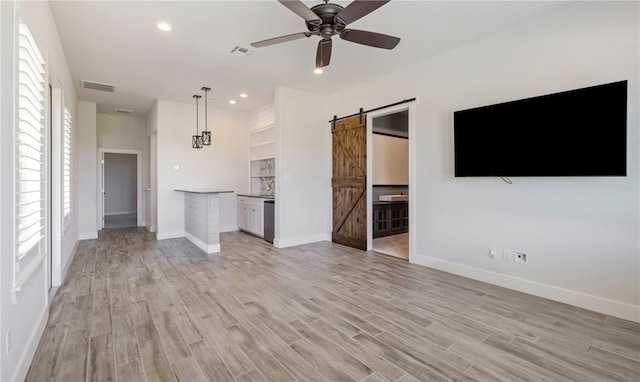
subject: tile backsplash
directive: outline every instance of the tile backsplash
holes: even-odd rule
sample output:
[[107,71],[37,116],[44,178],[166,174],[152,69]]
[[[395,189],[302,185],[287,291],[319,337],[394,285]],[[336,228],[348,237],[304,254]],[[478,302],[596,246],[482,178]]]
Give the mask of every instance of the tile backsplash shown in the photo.
[[275,158],[268,158],[259,160],[251,161],[251,192],[255,194],[266,195],[275,195]]

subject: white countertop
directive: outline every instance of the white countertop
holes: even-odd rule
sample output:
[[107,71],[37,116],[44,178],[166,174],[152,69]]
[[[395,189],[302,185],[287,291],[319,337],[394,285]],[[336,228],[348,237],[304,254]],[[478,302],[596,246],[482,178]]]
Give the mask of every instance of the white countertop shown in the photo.
[[174,191],[191,193],[206,194],[211,194],[228,193],[232,193],[235,191],[223,190],[218,190],[211,188],[192,188],[188,189],[174,189]]

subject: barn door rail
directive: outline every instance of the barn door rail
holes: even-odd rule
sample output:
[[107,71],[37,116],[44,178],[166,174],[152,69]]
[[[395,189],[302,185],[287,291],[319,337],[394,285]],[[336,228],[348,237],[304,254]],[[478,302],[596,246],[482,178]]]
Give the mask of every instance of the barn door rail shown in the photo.
[[364,114],[376,111],[395,106],[415,101],[416,100],[415,96],[414,98],[407,99],[393,103],[367,110],[363,110],[363,108],[360,108],[360,112],[352,114],[347,116],[339,117],[335,116],[330,120],[327,122],[334,123],[339,120],[345,119],[360,115],[361,116]]

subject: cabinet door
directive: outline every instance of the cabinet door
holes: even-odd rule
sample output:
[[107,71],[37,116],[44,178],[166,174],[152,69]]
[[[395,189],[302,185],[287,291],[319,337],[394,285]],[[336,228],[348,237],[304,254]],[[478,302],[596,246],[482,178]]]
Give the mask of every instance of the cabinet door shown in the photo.
[[258,210],[257,212],[258,207],[254,206],[249,206],[248,209],[248,230],[253,233],[256,234],[258,233]]
[[255,207],[256,211],[257,219],[256,230],[256,234],[260,236],[260,237],[264,237],[264,208],[262,207]]
[[237,209],[237,220],[238,228],[242,230],[246,230],[248,228],[247,225],[247,208],[246,206],[242,204],[238,204]]

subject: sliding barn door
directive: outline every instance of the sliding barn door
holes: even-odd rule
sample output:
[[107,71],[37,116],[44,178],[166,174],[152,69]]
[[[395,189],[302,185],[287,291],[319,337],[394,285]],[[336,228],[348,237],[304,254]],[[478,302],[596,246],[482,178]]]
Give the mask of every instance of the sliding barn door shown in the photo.
[[366,115],[336,121],[332,126],[333,173],[332,177],[333,201],[333,221],[332,242],[360,249],[366,250],[367,238],[366,167]]

